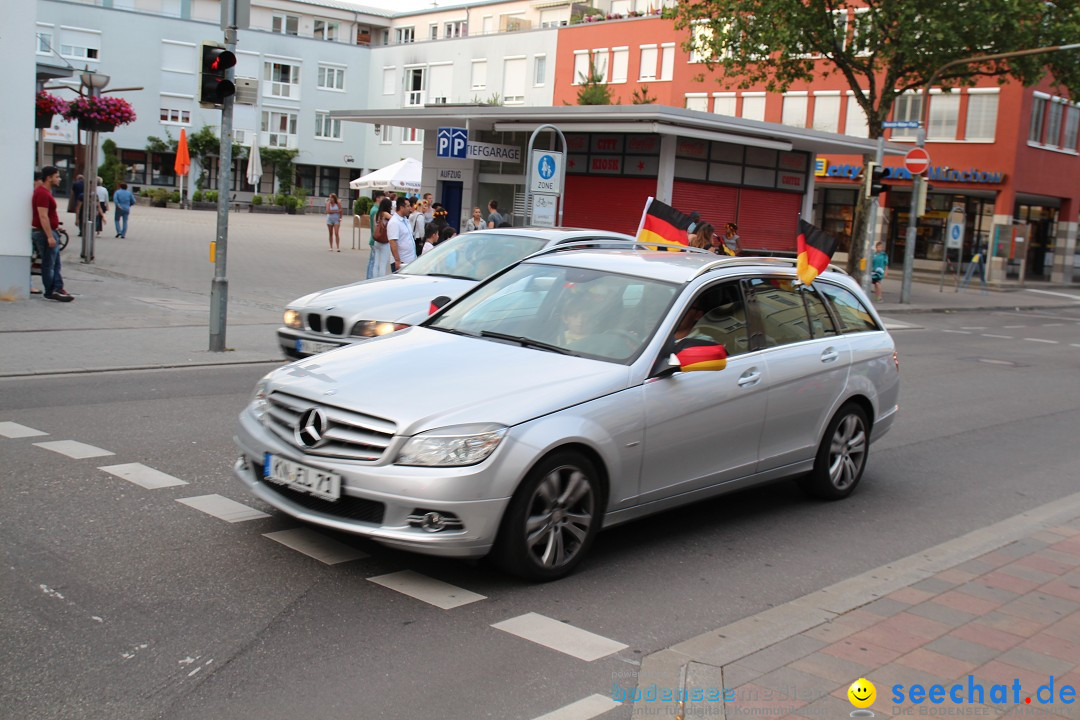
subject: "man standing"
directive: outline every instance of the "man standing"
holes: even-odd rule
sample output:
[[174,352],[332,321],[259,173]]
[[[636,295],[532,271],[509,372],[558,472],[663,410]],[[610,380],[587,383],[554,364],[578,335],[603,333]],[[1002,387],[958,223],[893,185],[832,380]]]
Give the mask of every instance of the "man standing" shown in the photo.
[[74,298],[64,289],[61,268],[58,231],[60,224],[57,212],[57,205],[51,190],[60,184],[60,174],[58,168],[51,166],[45,166],[41,173],[42,184],[34,190],[32,198],[32,239],[41,261],[41,274],[45,298],[61,302],[71,302]]
[[115,192],[113,197],[114,209],[114,220],[116,228],[116,238],[125,238],[128,224],[128,219],[132,205],[135,203],[135,197],[128,189],[127,184],[122,182],[119,187]]
[[365,279],[371,279],[374,275],[375,263],[374,232],[377,222],[379,205],[385,194],[381,189],[374,192],[374,202],[369,213],[369,226],[371,234],[369,238],[369,261]]
[[408,218],[411,211],[411,206],[408,199],[400,196],[397,201],[397,208],[387,228],[387,235],[394,262],[394,272],[399,271],[409,263],[416,259],[415,243]]
[[489,214],[487,226],[489,229],[499,227],[504,222],[504,218],[498,211],[498,201],[494,199],[489,201],[488,206]]
[[102,178],[98,175],[97,180],[96,193],[98,204],[98,208],[96,224],[96,229],[99,236],[102,231],[104,223],[106,222],[106,215],[108,208],[109,195],[108,190],[104,185]]

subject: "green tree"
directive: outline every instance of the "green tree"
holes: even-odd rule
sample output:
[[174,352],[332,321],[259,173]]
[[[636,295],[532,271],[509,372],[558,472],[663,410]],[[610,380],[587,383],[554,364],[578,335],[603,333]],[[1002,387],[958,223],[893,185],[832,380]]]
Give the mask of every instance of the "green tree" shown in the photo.
[[272,165],[279,185],[278,192],[286,195],[290,194],[294,183],[293,162],[298,153],[296,149],[274,148],[260,148],[260,155],[263,165]]
[[[959,4],[932,0],[868,0],[857,5],[836,0],[701,0],[691,3],[679,3],[675,11],[675,26],[691,31],[685,48],[703,59],[708,70],[720,69],[716,79],[725,84],[736,78],[740,88],[763,84],[769,91],[782,92],[796,84],[839,73],[866,115],[871,139],[879,137],[897,96],[924,87],[937,69],[950,61],[1072,42],[1080,35],[1080,0],[963,0]],[[934,82],[947,88],[973,84],[981,78],[1014,79],[1031,86],[1051,71],[1056,82],[1076,98],[1080,89],[1080,52],[1058,53],[952,66]],[[869,200],[859,200],[852,238],[863,237]],[[853,241],[848,270],[858,269],[862,256],[862,243]]]
[[656,98],[649,95],[648,85],[642,85],[633,91],[632,98],[632,104],[638,105],[649,104],[653,104],[656,102]]
[[219,155],[220,139],[214,128],[204,124],[199,131],[189,134],[188,139],[189,154],[191,158],[197,161],[201,172],[196,180],[196,189],[205,189],[207,182],[207,168],[210,163],[210,158]]
[[604,76],[597,71],[592,55],[590,54],[588,73],[580,75],[579,79],[581,84],[577,96],[577,105],[611,105],[611,88],[606,84]]
[[102,146],[104,161],[97,171],[98,176],[102,178],[103,183],[111,192],[116,190],[121,182],[123,182],[126,174],[126,168],[120,161],[116,143],[111,139],[106,139]]

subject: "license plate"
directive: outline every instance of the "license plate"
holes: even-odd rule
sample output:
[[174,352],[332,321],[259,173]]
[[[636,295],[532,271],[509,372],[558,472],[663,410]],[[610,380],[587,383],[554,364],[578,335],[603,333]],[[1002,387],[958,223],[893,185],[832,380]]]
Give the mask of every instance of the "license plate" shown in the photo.
[[338,474],[328,472],[290,461],[267,452],[264,457],[264,478],[269,481],[287,486],[296,491],[307,493],[326,500],[335,501],[340,498],[340,490],[342,477]]
[[309,354],[317,354],[331,350],[338,349],[341,345],[304,339],[296,339],[296,348],[298,352]]

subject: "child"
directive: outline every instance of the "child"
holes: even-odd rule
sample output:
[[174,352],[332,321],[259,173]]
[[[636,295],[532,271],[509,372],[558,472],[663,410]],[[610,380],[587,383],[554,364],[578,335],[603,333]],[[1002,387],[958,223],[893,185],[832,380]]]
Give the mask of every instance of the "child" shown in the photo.
[[875,299],[880,302],[883,298],[881,283],[887,274],[889,261],[884,242],[879,240],[875,245],[875,253],[872,259],[872,269],[871,278]]
[[433,248],[439,241],[440,228],[436,223],[432,222],[425,225],[425,235],[420,254],[423,255]]

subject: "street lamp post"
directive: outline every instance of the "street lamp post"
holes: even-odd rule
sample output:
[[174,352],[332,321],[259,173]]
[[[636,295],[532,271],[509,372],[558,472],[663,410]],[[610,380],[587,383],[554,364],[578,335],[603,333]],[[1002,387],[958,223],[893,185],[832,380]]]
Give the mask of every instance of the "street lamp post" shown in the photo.
[[[95,222],[99,208],[97,197],[98,130],[86,130],[87,142],[85,150],[85,156],[83,207],[83,215],[80,219],[83,231],[83,238],[81,256],[84,263],[94,263]],[[97,97],[108,84],[110,77],[101,73],[93,72],[88,68],[78,77],[87,97]]]

